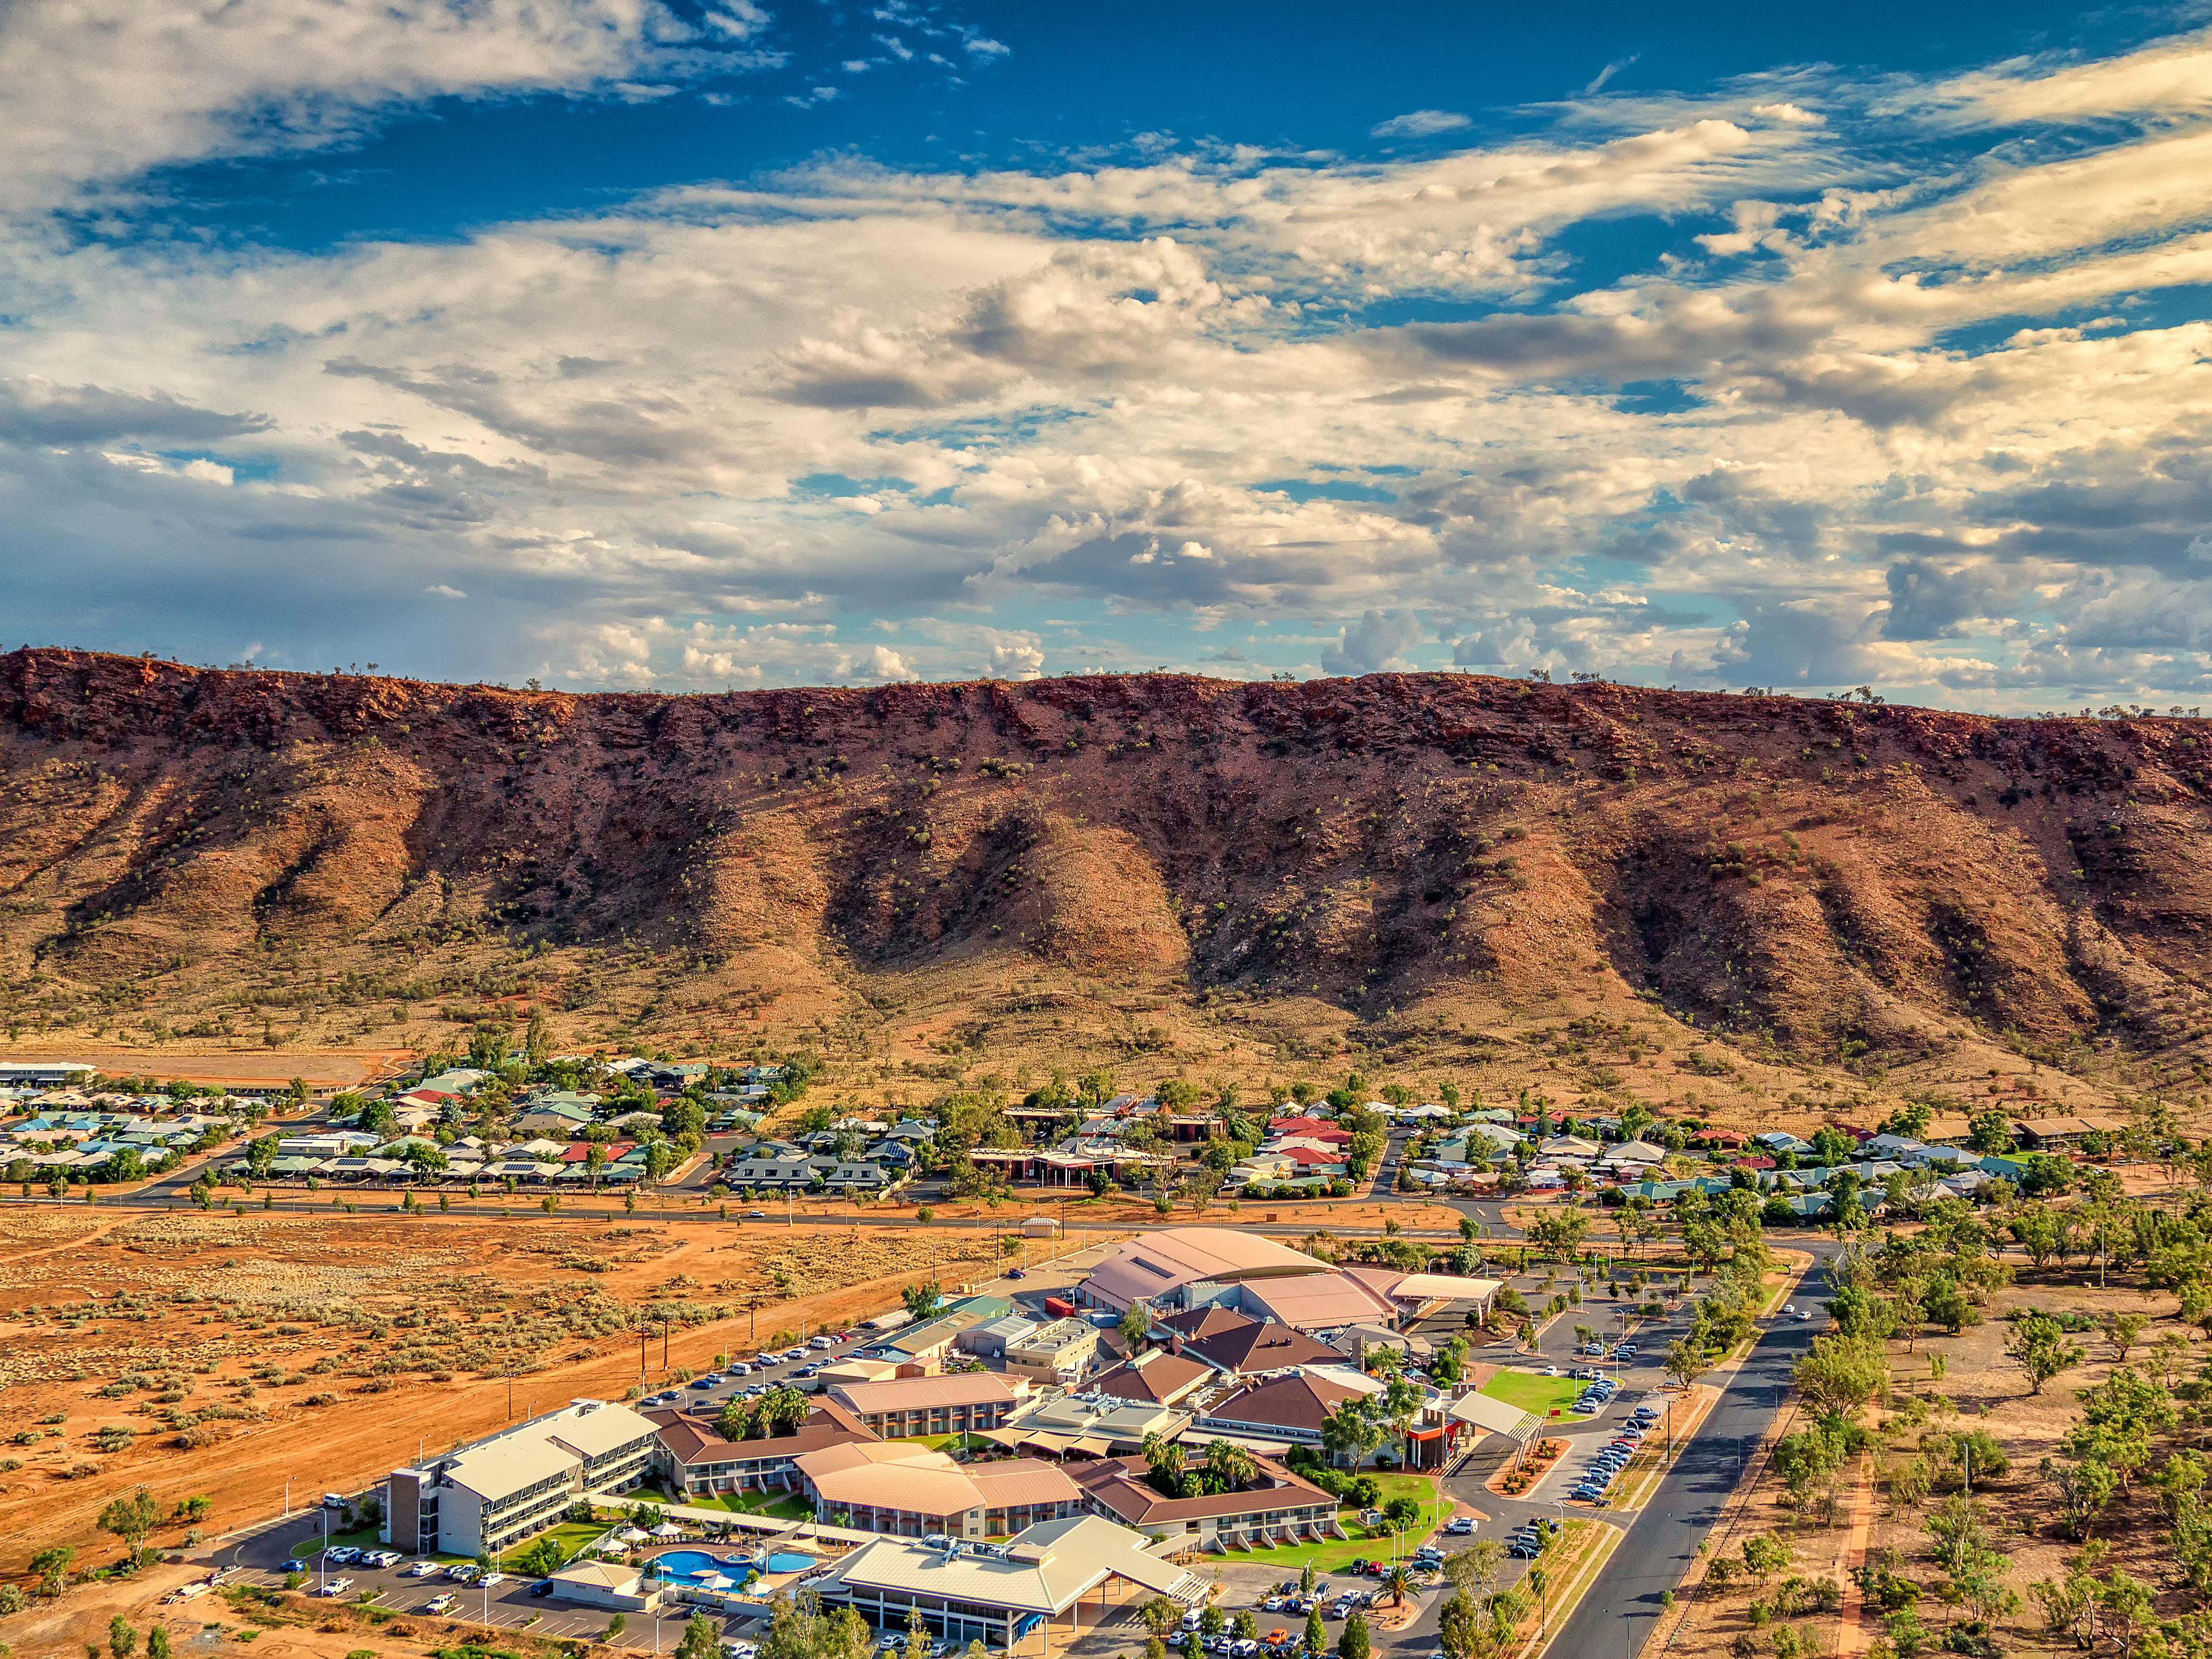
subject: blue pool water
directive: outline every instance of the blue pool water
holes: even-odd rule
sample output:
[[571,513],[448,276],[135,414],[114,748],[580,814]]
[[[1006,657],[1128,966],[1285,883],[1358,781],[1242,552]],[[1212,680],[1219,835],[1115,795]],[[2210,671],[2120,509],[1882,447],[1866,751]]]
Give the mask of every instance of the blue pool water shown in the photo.
[[813,1556],[785,1551],[769,1553],[763,1561],[758,1555],[746,1555],[744,1565],[726,1565],[720,1557],[698,1550],[677,1550],[660,1554],[653,1560],[653,1575],[661,1578],[690,1581],[717,1572],[741,1583],[750,1571],[763,1568],[770,1574],[799,1571],[814,1565]]

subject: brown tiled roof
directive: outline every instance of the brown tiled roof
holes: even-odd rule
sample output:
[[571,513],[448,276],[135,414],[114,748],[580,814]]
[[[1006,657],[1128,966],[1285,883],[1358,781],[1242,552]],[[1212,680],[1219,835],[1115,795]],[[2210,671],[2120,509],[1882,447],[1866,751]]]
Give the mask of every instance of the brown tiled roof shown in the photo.
[[1287,1325],[1243,1319],[1237,1326],[1208,1333],[1184,1344],[1185,1350],[1225,1370],[1243,1375],[1279,1370],[1299,1364],[1339,1363],[1343,1356],[1337,1350]]
[[1133,1526],[1208,1516],[1223,1517],[1286,1507],[1335,1506],[1334,1498],[1272,1459],[1256,1455],[1253,1460],[1268,1485],[1240,1492],[1176,1498],[1164,1497],[1145,1480],[1146,1461],[1140,1457],[1096,1459],[1070,1465],[1067,1471],[1091,1498]]
[[1273,1378],[1244,1388],[1211,1407],[1204,1414],[1208,1419],[1319,1432],[1333,1408],[1344,1401],[1359,1396],[1359,1390],[1302,1373]]
[[791,1459],[823,1448],[876,1438],[854,1414],[836,1401],[818,1401],[796,1431],[788,1435],[733,1442],[723,1438],[711,1419],[679,1410],[655,1409],[641,1413],[658,1426],[660,1443],[680,1464],[764,1459]]
[[1158,1320],[1157,1323],[1188,1339],[1196,1339],[1260,1322],[1233,1310],[1212,1304],[1174,1314]]
[[1131,1361],[1099,1374],[1090,1385],[1090,1389],[1128,1400],[1163,1405],[1200,1379],[1213,1375],[1212,1368],[1197,1359],[1158,1352],[1140,1363]]

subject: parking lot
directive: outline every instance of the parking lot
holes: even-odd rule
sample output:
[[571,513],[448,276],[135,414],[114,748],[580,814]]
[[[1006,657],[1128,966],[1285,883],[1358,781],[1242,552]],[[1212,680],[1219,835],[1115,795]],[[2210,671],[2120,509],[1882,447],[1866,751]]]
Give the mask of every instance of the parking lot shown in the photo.
[[[297,1562],[306,1573],[301,1591],[355,1602],[369,1596],[377,1606],[414,1615],[441,1617],[562,1638],[603,1638],[610,1615],[604,1610],[567,1606],[531,1594],[537,1582],[526,1575],[496,1574],[473,1584],[449,1578],[439,1564],[400,1560],[395,1565],[323,1561],[319,1516],[312,1510],[258,1534],[233,1547],[227,1582],[274,1589],[286,1582],[286,1563]],[[651,1615],[633,1617],[623,1642],[644,1647],[654,1639]],[[662,1617],[672,1645],[684,1613]],[[417,1576],[428,1565],[434,1576]]]
[[711,1415],[728,1399],[759,1395],[777,1386],[814,1387],[820,1367],[858,1353],[869,1345],[893,1334],[849,1330],[830,1336],[816,1337],[793,1347],[741,1358],[720,1370],[662,1389],[637,1403],[639,1408],[676,1407]]

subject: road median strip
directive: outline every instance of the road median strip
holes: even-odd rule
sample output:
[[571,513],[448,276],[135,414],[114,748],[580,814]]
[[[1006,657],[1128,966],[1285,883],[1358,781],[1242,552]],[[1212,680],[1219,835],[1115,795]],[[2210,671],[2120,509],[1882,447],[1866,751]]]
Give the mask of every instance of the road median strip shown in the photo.
[[1540,1634],[1510,1656],[1510,1659],[1541,1659],[1568,1623],[1583,1595],[1596,1583],[1607,1562],[1625,1536],[1624,1529],[1600,1520],[1569,1522],[1569,1526],[1589,1528],[1565,1584],[1555,1591]]

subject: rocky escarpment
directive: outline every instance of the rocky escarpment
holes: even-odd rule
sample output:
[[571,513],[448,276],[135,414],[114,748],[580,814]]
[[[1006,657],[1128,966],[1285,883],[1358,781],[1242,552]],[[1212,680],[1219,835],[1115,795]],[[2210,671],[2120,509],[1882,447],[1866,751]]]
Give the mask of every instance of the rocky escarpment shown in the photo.
[[1006,961],[1193,996],[1318,997],[1363,1015],[1475,996],[1503,1007],[1632,1000],[1816,1055],[1899,1048],[1966,1028],[2018,1045],[2108,1031],[2194,1064],[2212,945],[2212,732],[2192,720],[2003,720],[1905,708],[1422,675],[1257,685],[1155,675],[693,696],[576,695],[371,678],[213,671],[89,653],[30,650],[0,658],[0,969],[88,988],[216,985],[280,948],[356,969],[459,948],[661,951],[860,995],[916,969]]

